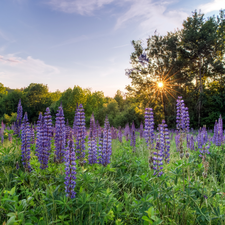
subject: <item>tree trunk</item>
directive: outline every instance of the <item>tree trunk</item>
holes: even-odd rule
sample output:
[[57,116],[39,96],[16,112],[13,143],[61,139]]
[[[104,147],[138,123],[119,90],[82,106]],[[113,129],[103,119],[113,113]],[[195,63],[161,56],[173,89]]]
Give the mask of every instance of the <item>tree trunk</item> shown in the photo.
[[200,91],[199,98],[198,113],[198,128],[200,128],[201,118],[201,98],[200,100],[201,96],[201,95],[203,91],[202,81],[201,68],[202,66],[201,61],[202,59],[200,55],[199,60],[199,76],[200,88],[199,86]]

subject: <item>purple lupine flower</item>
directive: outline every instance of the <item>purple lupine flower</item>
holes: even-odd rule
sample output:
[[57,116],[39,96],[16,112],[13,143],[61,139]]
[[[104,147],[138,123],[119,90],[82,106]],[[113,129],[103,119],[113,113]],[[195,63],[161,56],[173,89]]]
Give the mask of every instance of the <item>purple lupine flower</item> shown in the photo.
[[103,166],[107,166],[110,162],[112,152],[111,141],[111,133],[108,117],[106,117],[104,127],[103,138],[102,155],[102,164]]
[[219,137],[219,143],[220,141],[222,145],[223,141],[223,122],[221,114],[218,120],[218,129],[219,135],[218,133]]
[[50,110],[47,106],[46,111],[44,114],[44,117],[42,117],[42,123],[41,121],[42,126],[40,128],[40,138],[38,154],[38,158],[40,163],[40,167],[41,169],[45,169],[48,167],[48,163],[51,149],[51,145],[52,129],[52,122],[50,112]]
[[5,126],[2,120],[1,125],[1,131],[0,129],[1,135],[1,142],[3,145],[4,141],[4,132]]
[[152,154],[154,155],[153,158],[153,163],[154,175],[157,175],[158,177],[162,175],[163,173],[162,168],[163,170],[163,154],[160,148],[160,143],[158,139],[156,142],[155,150],[157,150]]
[[151,150],[154,146],[153,147],[154,133],[154,116],[152,108],[146,108],[145,111],[145,125],[144,136],[148,147],[149,146]]
[[22,121],[23,113],[23,109],[21,103],[21,99],[20,99],[18,104],[17,111],[16,127],[16,131],[15,133],[20,136],[21,125]]
[[170,141],[167,125],[165,122],[165,120],[162,120],[162,124],[159,125],[160,144],[160,149],[163,155],[162,155],[166,163],[169,163],[170,159],[170,152],[169,154],[170,148]]
[[111,135],[112,139],[117,139],[117,129],[113,127],[111,127]]
[[190,143],[189,147],[190,145],[190,150],[195,150],[194,142],[194,138],[193,135],[191,135],[190,139]]
[[77,124],[78,109],[78,102],[76,108],[75,113],[73,125],[73,134],[75,138],[77,137],[77,133],[78,131],[76,123]]
[[102,131],[99,138],[98,153],[98,164],[103,164],[102,158],[102,154],[103,142],[103,133]]
[[217,119],[215,122],[214,129],[213,142],[215,144],[216,144],[216,140],[218,140],[218,132]]
[[25,113],[22,123],[22,133],[21,137],[22,141],[21,149],[22,157],[22,163],[25,169],[25,171],[29,172],[31,171],[30,160],[30,149],[31,141],[30,130],[30,126],[28,120],[27,113]]
[[86,132],[85,123],[85,115],[84,110],[82,105],[81,103],[77,109],[75,117],[76,117],[76,122],[75,126],[76,130],[76,152],[77,158],[78,158],[80,162],[79,162],[82,166],[86,161],[84,160],[85,156],[85,151],[84,153],[85,147],[85,136]]
[[35,154],[37,157],[40,150],[42,143],[42,135],[41,137],[42,133],[43,125],[44,122],[41,111],[39,114],[39,117],[37,123],[37,128],[36,126],[37,131],[36,136],[36,154]]
[[124,130],[124,136],[126,137],[126,141],[128,141],[130,136],[130,128],[128,123],[127,123]]
[[12,142],[12,136],[9,132],[8,137],[9,142]]
[[76,163],[75,161],[76,159],[74,145],[72,134],[72,132],[71,132],[67,147],[67,150],[65,154],[65,164],[66,168],[65,169],[65,173],[66,175],[64,185],[65,183],[65,192],[67,193],[66,196],[72,199],[73,198],[75,198],[76,193],[74,190],[76,184],[75,179],[76,181]]
[[143,124],[141,120],[141,122],[139,131],[140,133],[140,139],[143,138],[143,131],[144,133],[143,128]]
[[66,141],[66,129],[64,115],[63,109],[62,105],[60,105],[57,111],[56,117],[55,128],[55,150],[56,148],[55,155],[55,161],[59,163],[62,163],[64,160],[65,151]]
[[134,147],[133,148],[133,153],[135,151],[136,139],[135,133],[135,129],[134,120],[131,127],[131,130],[130,134],[131,132],[130,136],[131,134],[130,142],[130,146]]
[[119,127],[118,138],[120,143],[122,143],[122,131],[120,125]]
[[[179,142],[179,146],[177,149],[179,150],[180,154],[180,158],[183,158],[185,151],[184,152],[183,141],[185,140],[186,134],[189,129],[189,118],[188,109],[189,108],[185,107],[184,101],[181,96],[178,96],[176,107],[177,108],[176,119],[176,127],[179,133],[180,138]],[[187,158],[189,157],[189,153],[187,152],[188,148],[186,151],[186,154],[185,154]]]
[[209,144],[207,145],[205,147],[205,144],[202,148],[202,149],[199,150],[200,154],[199,157],[206,159],[206,154],[210,154],[209,150],[210,146]]
[[89,153],[88,158],[89,164],[93,164],[97,163],[97,146],[95,136],[94,138],[93,133],[91,130],[90,132],[88,144],[89,149],[88,147]]

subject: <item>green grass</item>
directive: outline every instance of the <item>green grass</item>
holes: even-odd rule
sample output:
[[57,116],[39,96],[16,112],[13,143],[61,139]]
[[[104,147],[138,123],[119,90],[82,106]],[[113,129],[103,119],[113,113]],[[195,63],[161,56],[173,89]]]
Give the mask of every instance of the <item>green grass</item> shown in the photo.
[[[0,224],[38,224],[42,225],[57,224],[74,224],[78,225],[105,224],[126,225],[133,224],[188,224],[210,224],[221,225],[225,224],[225,182],[224,178],[225,170],[225,152],[222,147],[211,146],[210,150],[211,154],[206,157],[209,162],[208,176],[204,179],[202,173],[204,169],[198,152],[192,151],[189,158],[180,159],[173,139],[171,146],[171,160],[169,164],[164,166],[164,175],[158,178],[153,175],[153,171],[149,170],[148,159],[149,153],[144,140],[138,138],[136,148],[134,153],[128,142],[121,143],[117,140],[112,141],[112,157],[111,164],[106,167],[99,165],[92,166],[87,164],[83,167],[77,166],[77,177],[75,190],[77,194],[75,199],[71,200],[65,197],[64,178],[64,165],[53,164],[54,145],[52,148],[52,153],[48,169],[43,171],[39,169],[39,163],[34,153],[36,147],[32,145],[31,165],[33,169],[31,173],[24,172],[21,162],[20,141],[14,138],[13,143],[6,142],[0,147]],[[16,169],[17,160],[20,168]]]

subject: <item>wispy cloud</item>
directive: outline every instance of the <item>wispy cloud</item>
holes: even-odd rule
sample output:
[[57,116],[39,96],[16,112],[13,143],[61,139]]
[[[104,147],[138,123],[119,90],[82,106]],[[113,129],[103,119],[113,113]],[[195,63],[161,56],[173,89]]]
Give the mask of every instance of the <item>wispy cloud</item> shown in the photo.
[[130,0],[130,6],[128,10],[122,15],[117,19],[117,24],[116,22],[115,30],[116,30],[122,27],[127,23],[130,21],[139,23],[139,27],[146,31],[160,30],[160,32],[164,33],[170,29],[174,30],[173,29],[178,27],[181,26],[182,22],[188,15],[187,13],[183,11],[178,9],[176,10],[170,11],[167,9],[169,5],[170,4],[174,2],[170,1],[159,1],[155,2],[151,0]]
[[47,78],[49,78],[60,73],[60,71],[57,67],[50,65],[47,64],[43,61],[39,59],[35,59],[30,56],[24,59],[13,54],[9,54],[5,56],[0,55],[1,77],[5,77],[7,80],[11,80],[15,81],[20,82],[20,80],[26,80],[32,82],[35,80],[43,80]]
[[99,9],[103,7],[104,5],[109,4],[115,0],[50,0],[46,3],[53,7],[53,9],[67,13],[76,13],[82,15],[92,15],[94,11]]
[[218,11],[222,9],[225,9],[225,1],[223,0],[214,0],[208,3],[199,5],[199,7],[197,8],[202,9],[200,10],[204,13],[208,13],[214,11]]

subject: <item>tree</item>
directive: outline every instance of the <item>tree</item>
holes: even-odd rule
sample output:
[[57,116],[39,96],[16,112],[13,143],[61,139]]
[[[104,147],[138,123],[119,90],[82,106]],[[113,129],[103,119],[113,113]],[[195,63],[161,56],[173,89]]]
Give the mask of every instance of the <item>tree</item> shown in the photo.
[[32,121],[37,121],[39,114],[39,112],[45,112],[46,108],[50,106],[52,102],[48,88],[48,86],[43,84],[33,83],[31,83],[28,87],[24,89],[24,92],[26,100],[26,104],[24,108],[24,112],[27,112],[29,116],[29,118],[32,118]]
[[183,26],[184,27],[181,32],[180,52],[182,60],[186,61],[187,69],[190,75],[196,82],[196,88],[199,92],[198,109],[198,126],[200,126],[201,110],[201,96],[203,93],[204,85],[202,83],[206,81],[207,77],[211,77],[218,68],[222,66],[223,62],[221,60],[221,52],[223,52],[223,47],[221,44],[221,39],[218,35],[218,29],[221,22],[220,20],[216,20],[215,17],[209,17],[206,21],[204,18],[204,14],[198,13],[195,11],[191,17],[189,17],[184,21]]

